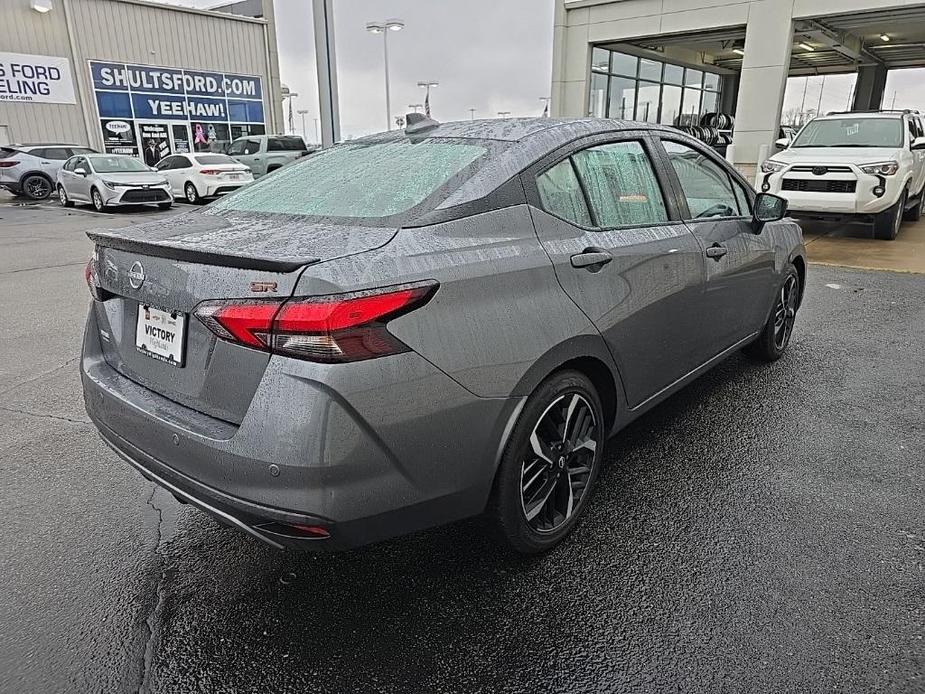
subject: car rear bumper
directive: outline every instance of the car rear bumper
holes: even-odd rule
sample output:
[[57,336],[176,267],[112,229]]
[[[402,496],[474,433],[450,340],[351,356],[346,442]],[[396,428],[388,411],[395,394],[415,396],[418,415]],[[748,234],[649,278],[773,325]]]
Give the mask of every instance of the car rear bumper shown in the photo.
[[[141,473],[181,499],[274,546],[318,550],[343,549],[401,535],[481,513],[488,499],[502,443],[523,399],[475,397],[414,353],[391,356],[389,366],[357,361],[358,386],[353,390],[337,380],[346,369],[273,357],[240,427],[186,408],[126,378],[107,363],[101,353],[95,319],[92,311],[85,338],[81,372],[87,411],[106,443]],[[277,524],[321,527],[330,535],[324,540],[282,535]]]
[[250,180],[237,182],[227,182],[211,184],[206,187],[203,197],[211,197],[223,195],[232,192],[249,183],[253,183],[253,179]]

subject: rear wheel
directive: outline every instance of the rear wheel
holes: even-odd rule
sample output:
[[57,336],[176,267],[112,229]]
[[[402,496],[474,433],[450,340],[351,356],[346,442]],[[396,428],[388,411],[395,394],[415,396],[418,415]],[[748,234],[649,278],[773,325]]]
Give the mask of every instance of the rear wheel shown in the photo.
[[105,212],[106,206],[100,193],[95,187],[91,191],[91,201],[94,208],[97,212]]
[[782,284],[776,293],[774,307],[768,320],[762,332],[756,340],[745,348],[745,352],[758,359],[770,362],[775,361],[781,357],[788,347],[799,305],[800,289],[800,281],[798,272],[792,264],[788,264]]
[[875,238],[882,240],[894,240],[898,233],[902,222],[906,199],[906,192],[904,191],[897,202],[893,206],[874,216],[873,229]]
[[201,202],[201,198],[195,186],[192,182],[187,182],[184,187],[184,194],[187,202],[191,204],[197,204]]
[[43,200],[49,197],[53,189],[50,181],[42,175],[33,174],[26,177],[22,182],[22,189],[26,197],[35,200]]
[[553,547],[571,531],[587,505],[601,464],[605,431],[600,400],[592,383],[580,372],[569,370],[549,376],[528,399],[508,442],[498,470],[488,512],[501,536],[512,549],[523,553],[537,553]]
[[74,202],[70,201],[65,190],[63,186],[59,185],[57,189],[59,202],[64,207],[74,207]]

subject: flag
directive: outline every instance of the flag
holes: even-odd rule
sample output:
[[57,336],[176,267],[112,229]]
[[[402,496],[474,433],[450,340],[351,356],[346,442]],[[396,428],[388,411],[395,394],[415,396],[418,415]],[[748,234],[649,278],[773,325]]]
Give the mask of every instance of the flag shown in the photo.
[[431,112],[429,98],[429,88],[425,96],[424,109],[426,117],[431,118]]

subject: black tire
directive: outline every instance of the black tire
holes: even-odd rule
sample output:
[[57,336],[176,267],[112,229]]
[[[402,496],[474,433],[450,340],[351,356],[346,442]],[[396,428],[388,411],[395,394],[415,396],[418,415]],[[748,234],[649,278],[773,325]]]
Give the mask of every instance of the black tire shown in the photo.
[[172,206],[172,202],[164,202],[162,203],[158,203],[158,208],[161,210],[169,210]]
[[894,240],[898,234],[900,227],[902,223],[906,199],[906,192],[904,191],[897,202],[892,206],[879,214],[875,215],[873,223],[873,232],[876,239],[883,240]]
[[277,165],[278,166],[272,166],[268,168],[266,173],[269,174],[280,169],[282,167]]
[[74,202],[69,199],[63,186],[59,185],[57,188],[59,203],[64,207],[70,208],[74,206]]
[[911,208],[905,211],[904,218],[907,221],[915,222],[921,219],[923,212],[923,206],[925,206],[925,186],[917,197],[915,205]]
[[54,190],[54,188],[50,180],[44,176],[39,174],[29,174],[22,181],[22,186],[23,194],[30,199],[35,200],[43,200],[48,198]]
[[94,209],[98,212],[106,212],[106,206],[99,191],[95,188],[91,188],[90,195],[92,204]]
[[780,358],[788,347],[800,302],[801,290],[799,272],[789,262],[785,269],[784,278],[775,294],[774,303],[769,317],[759,337],[744,349],[747,354],[762,361],[773,362]]
[[195,186],[192,182],[187,182],[184,187],[184,195],[187,202],[191,204],[201,204],[202,199]]
[[[552,375],[543,382],[528,399],[511,434],[499,466],[487,512],[493,525],[502,539],[511,549],[524,554],[538,553],[552,548],[572,530],[589,503],[601,464],[607,426],[598,394],[590,380],[579,371],[565,370]],[[532,443],[536,432],[536,446]]]

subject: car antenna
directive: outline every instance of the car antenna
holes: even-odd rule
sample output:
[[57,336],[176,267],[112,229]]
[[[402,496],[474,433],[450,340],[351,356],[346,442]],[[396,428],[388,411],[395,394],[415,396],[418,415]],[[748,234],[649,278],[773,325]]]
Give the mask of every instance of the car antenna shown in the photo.
[[426,115],[418,112],[406,113],[405,120],[406,124],[405,131],[406,134],[413,134],[422,132],[439,126],[440,123]]

